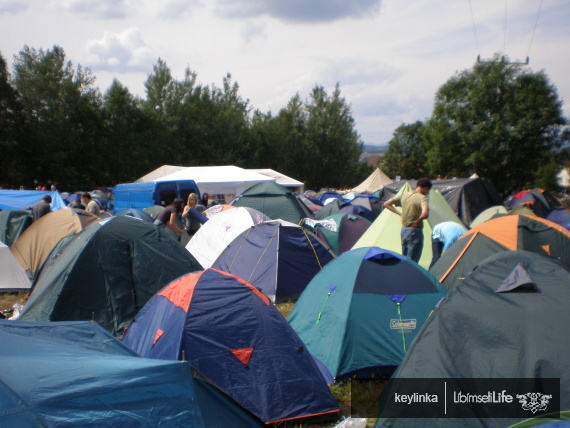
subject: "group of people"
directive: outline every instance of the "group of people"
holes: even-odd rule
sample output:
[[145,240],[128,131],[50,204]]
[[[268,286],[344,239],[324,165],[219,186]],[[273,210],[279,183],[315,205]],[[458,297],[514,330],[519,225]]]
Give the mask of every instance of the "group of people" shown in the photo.
[[[423,221],[429,217],[429,204],[427,195],[432,187],[432,181],[427,178],[422,178],[417,181],[415,190],[390,199],[383,204],[385,208],[401,216],[401,242],[403,255],[419,263],[423,248]],[[186,231],[191,238],[208,219],[203,213],[208,205],[208,193],[204,194],[200,204],[196,193],[189,193],[186,205],[183,199],[177,198],[159,213],[153,224],[167,228],[179,237]],[[432,248],[433,256],[430,267],[438,260],[443,252],[465,232],[463,227],[453,222],[443,222],[434,228],[432,236]],[[50,210],[51,196],[47,195],[40,201],[32,206],[33,221],[52,211]],[[99,217],[101,215],[99,205],[88,192],[84,192],[80,198],[85,210]],[[401,206],[401,212],[395,208]],[[179,224],[183,225],[184,229],[180,228]]]
[[[401,216],[401,236],[402,254],[419,263],[422,253],[424,243],[423,226],[423,221],[429,217],[429,203],[427,195],[432,187],[432,183],[430,179],[426,178],[422,178],[417,181],[415,190],[390,199],[383,204],[385,208]],[[465,229],[460,225],[454,222],[444,222],[435,226],[432,232],[432,251],[433,255],[430,268],[435,264],[443,252],[465,233]],[[395,208],[396,207],[401,207],[401,212]]]
[[[209,220],[203,213],[206,209],[208,198],[208,193],[204,194],[201,205],[198,201],[198,196],[194,193],[189,193],[186,205],[182,199],[177,198],[169,205],[164,208],[158,215],[154,222],[155,225],[162,226],[170,230],[179,237],[186,231],[191,238],[199,229],[201,225]],[[184,229],[180,228],[178,224],[184,224]],[[181,217],[181,222],[177,222],[178,217]]]
[[[98,203],[94,200],[89,192],[83,192],[80,197],[81,204],[76,203],[74,207],[82,209],[98,217],[102,216],[101,215],[101,211]],[[36,203],[32,206],[32,210],[33,222],[37,221],[38,219],[52,211],[51,209],[52,197],[49,195],[45,195],[40,201]]]

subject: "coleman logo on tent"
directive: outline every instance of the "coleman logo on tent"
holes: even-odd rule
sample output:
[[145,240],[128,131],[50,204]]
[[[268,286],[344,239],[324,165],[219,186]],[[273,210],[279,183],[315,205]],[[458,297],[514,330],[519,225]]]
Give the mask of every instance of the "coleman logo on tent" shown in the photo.
[[404,320],[396,319],[391,319],[390,322],[390,328],[393,329],[404,329],[409,330],[416,329],[417,321],[416,319],[402,319]]
[[530,410],[533,414],[538,411],[542,411],[546,409],[548,405],[550,399],[552,399],[552,395],[550,395],[539,393],[532,393],[531,392],[524,394],[517,394],[516,397],[522,405],[523,410]]

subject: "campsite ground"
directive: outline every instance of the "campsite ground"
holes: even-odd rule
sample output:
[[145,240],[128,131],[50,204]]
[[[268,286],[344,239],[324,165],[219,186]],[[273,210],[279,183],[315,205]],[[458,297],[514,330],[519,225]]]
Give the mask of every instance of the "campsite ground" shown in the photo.
[[[352,382],[347,382],[336,384],[331,386],[331,390],[341,409],[341,414],[343,418],[348,417],[353,413],[372,415],[370,404],[374,405],[374,400],[380,393],[387,383],[387,379],[374,379],[359,383],[358,388],[353,388]],[[27,293],[22,292],[18,293],[0,293],[0,310],[4,310],[11,309],[15,303],[25,304]],[[335,422],[321,423],[302,423],[291,421],[291,422],[276,424],[273,426],[287,428],[324,428],[334,426]],[[283,302],[275,306],[286,319],[294,306],[294,302]],[[375,419],[367,418],[368,426],[372,426]]]
[[0,310],[4,311],[12,308],[16,304],[25,304],[27,296],[27,292],[19,292],[17,293],[0,293]]

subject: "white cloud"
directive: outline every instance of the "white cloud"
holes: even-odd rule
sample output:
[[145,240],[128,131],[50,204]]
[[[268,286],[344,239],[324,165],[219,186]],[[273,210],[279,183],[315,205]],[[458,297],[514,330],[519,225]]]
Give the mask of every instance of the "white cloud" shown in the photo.
[[0,15],[6,13],[16,14],[17,13],[23,11],[28,8],[29,4],[29,0],[0,0]]
[[125,18],[127,13],[125,0],[51,0],[50,5],[57,9],[82,15],[91,16],[102,19],[110,19]]
[[255,38],[256,39],[262,38],[263,39],[267,37],[266,25],[264,23],[260,23],[248,22],[243,30],[242,35],[246,43],[252,42]]
[[200,0],[90,0],[51,0],[51,6],[57,9],[86,16],[94,17],[100,19],[124,19],[135,16],[146,16],[159,19],[169,18],[176,19],[187,17],[192,7],[202,4]]
[[201,4],[200,0],[128,0],[130,7],[137,10],[142,14],[157,18],[182,18],[188,15],[193,7]]
[[230,18],[239,18],[266,15],[280,20],[294,22],[327,22],[347,18],[369,18],[375,16],[380,10],[380,0],[353,0],[349,1],[343,0],[218,0],[218,14]]
[[393,65],[379,62],[374,60],[354,58],[344,58],[340,59],[327,60],[318,74],[325,83],[334,85],[338,82],[342,87],[354,85],[366,84],[367,85],[388,83],[402,76],[404,72]]
[[105,32],[101,39],[88,41],[86,48],[88,52],[87,65],[96,70],[100,70],[126,72],[138,71],[142,72],[150,70],[156,57],[151,48],[146,45],[143,40],[140,31],[136,28],[129,28],[120,33]]

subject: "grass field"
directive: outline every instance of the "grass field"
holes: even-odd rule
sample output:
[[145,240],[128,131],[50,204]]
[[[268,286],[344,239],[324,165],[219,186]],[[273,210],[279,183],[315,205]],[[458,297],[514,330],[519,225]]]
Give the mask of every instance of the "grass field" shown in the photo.
[[27,292],[20,292],[18,293],[0,293],[0,310],[4,310],[11,309],[13,305],[18,303],[24,305],[27,297]]
[[[387,383],[387,379],[382,378],[359,381],[357,389],[349,382],[338,383],[330,386],[331,392],[339,404],[343,418],[352,415],[370,415],[374,414],[374,409],[370,407],[375,405],[374,401]],[[0,310],[11,309],[15,303],[25,304],[27,295],[24,291],[19,293],[0,293]],[[275,424],[276,427],[291,428],[323,428],[335,426],[335,422],[327,423],[300,423],[292,421],[291,422]],[[286,319],[294,307],[294,302],[283,302],[275,306]],[[367,420],[369,426],[373,425],[375,419],[369,417]]]

